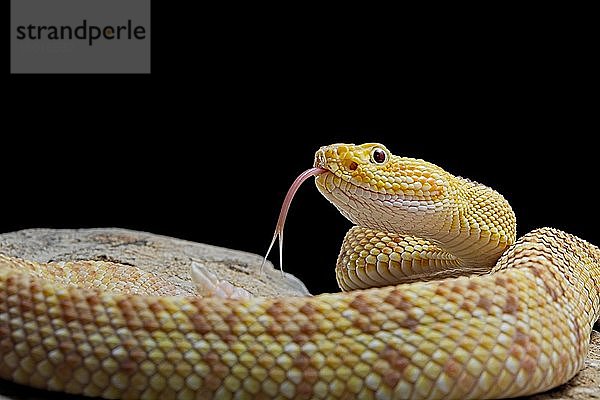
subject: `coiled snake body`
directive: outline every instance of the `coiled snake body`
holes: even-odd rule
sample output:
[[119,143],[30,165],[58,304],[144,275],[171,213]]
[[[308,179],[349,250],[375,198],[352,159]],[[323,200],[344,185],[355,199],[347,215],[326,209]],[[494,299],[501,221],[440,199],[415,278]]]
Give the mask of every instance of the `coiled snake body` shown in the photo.
[[537,229],[516,241],[515,215],[502,196],[485,186],[455,176],[428,162],[394,156],[381,144],[348,145],[338,144],[320,148],[315,157],[317,188],[356,226],[346,235],[336,268],[338,282],[347,292],[304,298],[253,298],[240,300],[183,296],[154,276],[132,276],[131,268],[108,263],[76,262],[61,265],[36,263],[0,255],[0,377],[39,388],[110,398],[180,399],[209,398],[379,398],[502,398],[541,392],[569,381],[583,365],[593,324],[599,319],[600,250],[586,241],[552,228]]

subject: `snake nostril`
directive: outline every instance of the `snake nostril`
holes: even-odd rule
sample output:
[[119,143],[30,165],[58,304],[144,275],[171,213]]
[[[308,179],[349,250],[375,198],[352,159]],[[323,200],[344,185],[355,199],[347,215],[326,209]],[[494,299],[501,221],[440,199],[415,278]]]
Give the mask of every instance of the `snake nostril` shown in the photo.
[[353,171],[357,169],[358,165],[356,162],[353,161],[349,163],[348,168],[349,170]]

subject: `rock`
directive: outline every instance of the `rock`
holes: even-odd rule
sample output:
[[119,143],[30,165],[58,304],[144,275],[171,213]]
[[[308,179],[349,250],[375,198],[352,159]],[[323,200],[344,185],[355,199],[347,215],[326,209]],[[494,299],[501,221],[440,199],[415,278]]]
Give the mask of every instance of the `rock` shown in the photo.
[[[286,273],[286,279],[282,279],[279,271],[274,269],[271,263],[267,261],[263,275],[258,273],[263,257],[254,254],[142,232],[112,228],[70,230],[30,229],[0,235],[0,253],[41,262],[83,260],[102,260],[134,265],[143,269],[169,275],[173,283],[193,294],[195,289],[190,280],[190,263],[194,261],[213,271],[219,276],[258,296],[304,296],[309,294],[303,283],[292,275]],[[594,330],[591,340],[590,351],[583,370],[567,384],[543,394],[527,397],[532,400],[559,399],[578,399],[600,398],[600,333]],[[39,390],[0,380],[0,399],[23,400],[44,400],[51,399],[82,400],[86,397]]]

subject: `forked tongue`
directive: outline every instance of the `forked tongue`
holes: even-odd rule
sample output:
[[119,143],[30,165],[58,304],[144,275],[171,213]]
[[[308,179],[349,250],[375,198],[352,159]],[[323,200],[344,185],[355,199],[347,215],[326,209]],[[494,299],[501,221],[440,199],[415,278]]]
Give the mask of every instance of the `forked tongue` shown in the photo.
[[282,265],[283,253],[283,234],[284,226],[290,205],[295,194],[300,186],[309,178],[320,174],[328,170],[321,168],[312,168],[303,172],[294,180],[287,193],[283,202],[273,237],[262,263],[260,271],[262,272],[268,256],[277,238],[279,237],[279,260],[282,277],[284,276]]

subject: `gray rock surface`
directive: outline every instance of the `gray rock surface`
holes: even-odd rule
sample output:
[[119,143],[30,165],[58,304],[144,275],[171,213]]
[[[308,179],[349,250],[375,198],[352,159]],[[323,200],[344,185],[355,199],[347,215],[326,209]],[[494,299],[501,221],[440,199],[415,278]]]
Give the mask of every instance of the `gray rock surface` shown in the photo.
[[[147,270],[169,275],[174,283],[192,294],[195,290],[189,276],[190,265],[192,261],[202,264],[221,277],[259,296],[303,296],[309,294],[304,284],[292,275],[286,273],[286,279],[282,279],[279,271],[275,270],[270,262],[266,263],[264,274],[258,273],[263,257],[254,254],[142,232],[112,228],[97,228],[76,230],[30,229],[0,235],[0,253],[41,262],[83,260],[101,260],[133,265]],[[528,397],[535,400],[558,399],[581,399],[600,398],[600,333],[594,331],[591,340],[590,352],[583,370],[567,384],[544,394]],[[34,389],[0,380],[0,399],[25,400],[63,399],[67,400],[86,399],[86,397],[69,395]]]

